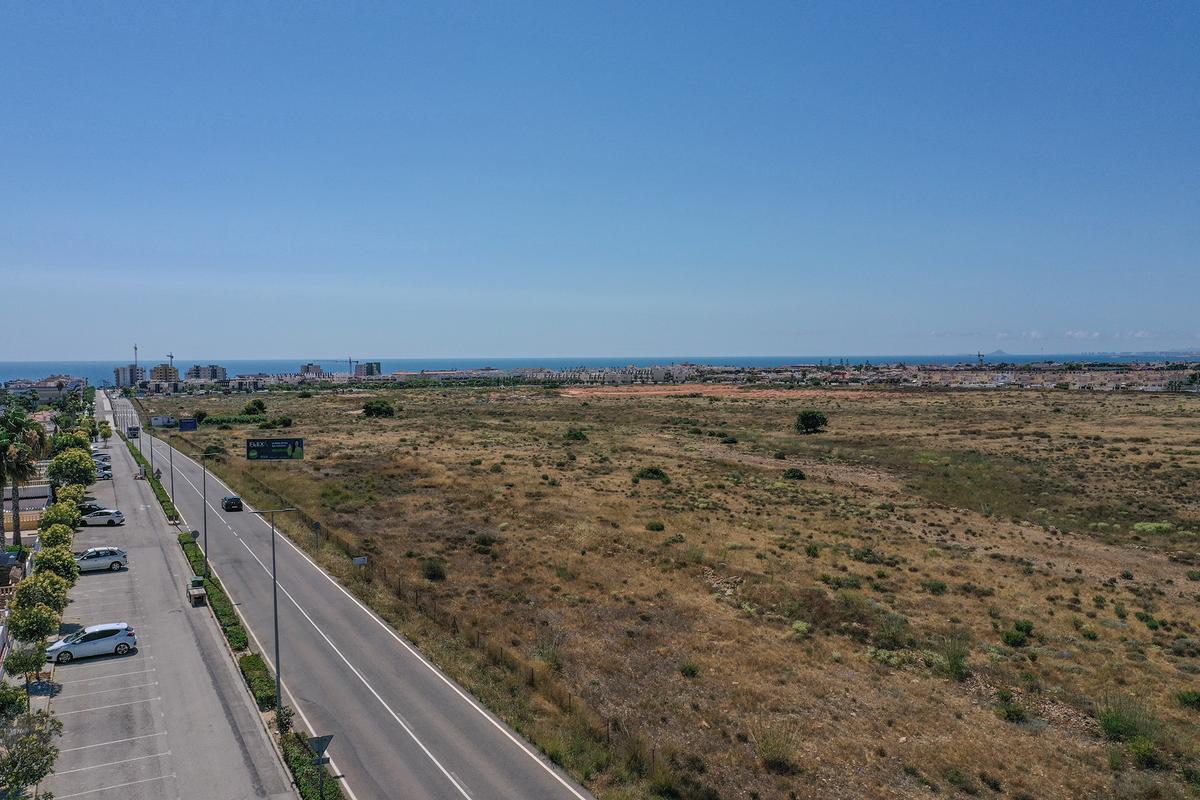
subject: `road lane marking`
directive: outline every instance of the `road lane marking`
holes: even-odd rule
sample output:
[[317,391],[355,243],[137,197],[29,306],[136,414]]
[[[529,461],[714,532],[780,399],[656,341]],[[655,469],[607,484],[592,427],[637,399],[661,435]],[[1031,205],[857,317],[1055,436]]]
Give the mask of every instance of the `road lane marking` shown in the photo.
[[107,746],[115,744],[124,743],[166,735],[168,731],[162,731],[156,733],[138,736],[81,746],[60,749],[60,753],[71,752]]
[[177,777],[174,772],[169,774],[151,778],[98,788],[70,794],[60,794],[55,796],[60,800],[67,800],[67,798],[72,798],[109,790],[122,788],[139,784]]
[[[498,720],[478,704],[418,651],[410,645],[400,636],[380,617],[356,598],[285,535],[280,534],[281,540],[306,561],[332,585],[371,618],[408,652],[419,660],[430,672],[436,676],[465,702],[569,792],[578,800],[589,800],[586,796],[578,791],[561,775],[552,767],[540,758],[515,736]],[[285,590],[286,594],[344,661],[353,668],[338,648],[333,645],[307,614]],[[243,545],[265,570],[265,565],[243,540],[239,537]],[[231,493],[235,493],[220,478],[215,476],[218,485]],[[195,460],[178,450],[184,459],[203,469]],[[258,514],[253,515],[269,529],[269,523]],[[184,479],[199,493],[198,489],[185,474]],[[360,679],[375,695],[375,690],[359,675]],[[385,708],[395,717],[394,712],[384,703]],[[246,504],[247,511],[254,511],[250,505]],[[219,518],[228,523],[219,513]],[[451,777],[457,787],[457,782]]]
[[73,714],[83,713],[121,707],[150,702],[161,699],[161,695],[156,697],[98,707],[62,712],[54,712],[59,716],[63,716]]
[[[337,655],[371,693],[381,705],[396,721],[425,754],[430,761],[438,768],[466,800],[472,800],[472,798],[455,778],[432,753],[408,725],[386,702],[357,668],[353,665],[280,582],[278,587],[300,612]],[[243,540],[242,545],[269,575],[270,571]]]
[[161,753],[121,760],[86,767],[76,768],[71,770],[59,771],[52,774],[58,776],[112,766],[171,755],[170,750]]

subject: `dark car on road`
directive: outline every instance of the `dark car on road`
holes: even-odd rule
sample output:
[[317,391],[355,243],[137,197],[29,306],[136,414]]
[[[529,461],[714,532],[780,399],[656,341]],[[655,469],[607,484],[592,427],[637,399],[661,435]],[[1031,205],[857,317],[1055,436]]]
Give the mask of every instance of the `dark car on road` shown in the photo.
[[222,508],[226,511],[243,511],[243,504],[241,498],[236,496],[227,496],[222,499]]

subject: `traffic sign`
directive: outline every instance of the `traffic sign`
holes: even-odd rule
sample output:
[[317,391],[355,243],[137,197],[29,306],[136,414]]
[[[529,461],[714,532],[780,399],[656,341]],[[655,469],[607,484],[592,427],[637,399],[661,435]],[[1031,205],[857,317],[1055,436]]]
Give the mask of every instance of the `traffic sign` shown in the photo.
[[325,735],[321,736],[313,737],[308,740],[308,745],[318,757],[323,756],[333,738],[333,735]]

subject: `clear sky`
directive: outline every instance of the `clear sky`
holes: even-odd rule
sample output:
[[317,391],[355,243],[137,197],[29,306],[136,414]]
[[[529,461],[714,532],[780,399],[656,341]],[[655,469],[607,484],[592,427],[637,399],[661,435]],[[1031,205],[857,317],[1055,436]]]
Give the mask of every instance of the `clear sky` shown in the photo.
[[0,18],[0,359],[124,357],[132,342],[183,357],[272,357],[369,353],[402,357],[573,355],[930,354],[996,350],[1021,353],[1200,347],[1200,6],[1192,2],[640,3],[18,3],[2,0]]

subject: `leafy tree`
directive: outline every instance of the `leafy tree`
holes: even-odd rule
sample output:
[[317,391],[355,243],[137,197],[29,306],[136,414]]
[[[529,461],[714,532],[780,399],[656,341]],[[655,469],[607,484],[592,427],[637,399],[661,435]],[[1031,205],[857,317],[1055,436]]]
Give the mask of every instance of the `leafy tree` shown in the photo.
[[52,454],[58,454],[70,449],[80,449],[86,451],[90,445],[90,439],[85,432],[63,430],[54,435],[52,439]]
[[21,580],[13,589],[12,608],[27,608],[42,604],[51,608],[61,614],[67,606],[69,585],[66,580],[54,572],[42,570]]
[[52,773],[58,752],[55,740],[61,735],[63,724],[48,711],[38,711],[20,715],[7,722],[0,730],[0,790],[6,798],[18,798],[24,796],[25,790],[38,784]]
[[69,484],[59,488],[55,493],[55,497],[56,501],[70,503],[77,507],[85,501],[86,497],[86,490],[84,486],[80,484]]
[[[45,652],[47,643],[43,640],[14,649],[4,658],[3,667],[6,673],[12,677],[21,677],[25,679],[25,696],[23,705],[27,712],[29,708],[29,684],[28,675],[42,670],[46,660]],[[0,713],[0,720],[8,717]]]
[[198,425],[203,423],[208,416],[207,412],[199,409],[193,410],[193,416],[196,420]]
[[[20,486],[38,477],[37,461],[44,451],[46,443],[45,429],[21,408],[12,407],[0,419],[0,491],[7,480],[12,482],[13,510],[19,512],[20,507]],[[21,546],[20,513],[13,513],[13,540],[15,545]],[[0,541],[3,535],[3,517],[0,513]]]
[[247,403],[243,408],[241,414],[249,416],[266,414],[266,407],[264,401],[259,398],[255,398]]
[[801,411],[797,417],[795,424],[795,430],[804,435],[817,433],[824,429],[828,423],[828,419],[826,415],[819,411],[809,409]]
[[79,574],[79,568],[74,559],[73,553],[65,546],[43,548],[35,554],[34,561],[36,569],[49,571],[58,575],[73,586]]
[[99,423],[98,430],[98,436],[102,439],[105,446],[107,447],[109,440],[112,438],[113,432],[111,425],[107,420],[104,420]]
[[[20,688],[8,683],[0,682],[0,722],[14,718],[24,711],[28,711],[28,693]],[[44,661],[44,653],[38,653],[37,655]]]
[[64,546],[70,548],[73,543],[74,532],[71,528],[64,524],[59,523],[51,525],[42,531],[40,535],[40,539],[43,547],[55,547]]
[[80,513],[75,505],[64,500],[53,504],[43,511],[40,528],[44,531],[55,525],[65,525],[73,531],[79,523]]
[[46,639],[58,631],[60,620],[59,615],[50,607],[43,604],[27,608],[12,609],[9,616],[9,629],[15,639],[22,642],[36,642]]
[[395,409],[387,400],[375,399],[366,402],[363,407],[364,416],[376,418],[389,417],[394,417],[395,413]]
[[96,481],[96,470],[95,465],[90,455],[86,450],[78,448],[71,448],[55,455],[47,469],[47,477],[57,486],[72,484],[90,485]]

